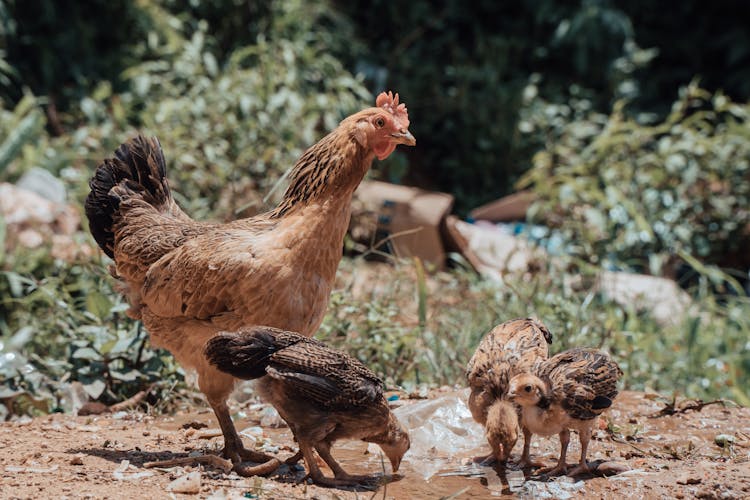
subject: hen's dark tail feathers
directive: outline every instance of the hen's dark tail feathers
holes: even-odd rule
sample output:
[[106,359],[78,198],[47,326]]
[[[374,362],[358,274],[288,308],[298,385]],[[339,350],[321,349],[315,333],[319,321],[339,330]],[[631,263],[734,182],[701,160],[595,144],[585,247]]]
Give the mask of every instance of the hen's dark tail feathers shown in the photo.
[[312,341],[296,333],[268,327],[257,326],[244,328],[232,333],[223,332],[212,338],[206,344],[204,353],[210,363],[222,371],[238,378],[249,380],[261,377],[266,375],[266,369],[273,355],[283,349],[302,341]]
[[[171,195],[166,176],[165,160],[158,139],[144,137],[139,135],[120,146],[115,153],[115,157],[106,159],[98,167],[89,184],[91,191],[86,199],[85,210],[89,221],[90,231],[101,248],[108,256],[113,257],[114,243],[113,222],[120,205],[123,193],[136,194],[158,209],[168,206],[171,201]],[[112,191],[114,186],[121,186],[120,194]]]

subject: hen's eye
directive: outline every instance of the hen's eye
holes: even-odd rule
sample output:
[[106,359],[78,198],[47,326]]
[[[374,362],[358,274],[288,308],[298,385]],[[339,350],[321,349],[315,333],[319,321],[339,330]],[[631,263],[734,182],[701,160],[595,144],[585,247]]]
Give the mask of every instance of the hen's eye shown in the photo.
[[531,392],[532,388],[530,385],[526,385],[528,386],[525,386],[524,390],[526,391],[524,392]]
[[378,128],[382,128],[384,125],[384,119],[382,118],[377,118],[375,122],[375,123]]

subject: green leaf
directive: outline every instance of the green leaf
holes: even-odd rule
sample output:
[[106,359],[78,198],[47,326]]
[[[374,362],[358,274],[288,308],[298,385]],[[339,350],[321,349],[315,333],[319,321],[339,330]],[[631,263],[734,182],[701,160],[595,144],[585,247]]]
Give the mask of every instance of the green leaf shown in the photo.
[[84,347],[76,350],[72,357],[75,359],[83,359],[93,361],[99,361],[102,359],[101,354],[97,352],[97,351],[90,347]]
[[106,296],[97,291],[90,291],[86,298],[86,306],[89,311],[96,315],[99,319],[104,320],[109,314],[113,306],[112,301]]
[[98,398],[103,393],[106,388],[106,384],[101,380],[97,379],[87,384],[83,384],[83,387],[86,393],[94,400]]

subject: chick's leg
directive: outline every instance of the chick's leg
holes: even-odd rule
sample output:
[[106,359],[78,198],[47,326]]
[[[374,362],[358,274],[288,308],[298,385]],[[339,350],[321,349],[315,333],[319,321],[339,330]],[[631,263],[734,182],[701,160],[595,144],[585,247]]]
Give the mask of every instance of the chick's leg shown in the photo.
[[347,473],[333,457],[330,451],[331,445],[329,442],[321,442],[316,444],[315,448],[320,456],[331,469],[336,479],[351,482],[351,484],[357,484],[365,482],[371,482],[375,480],[374,476],[366,475],[351,475]]
[[579,430],[579,438],[581,445],[580,464],[568,473],[569,476],[574,477],[578,475],[587,474],[592,473],[586,461],[587,450],[590,440],[593,423]]
[[522,427],[522,431],[524,436],[524,445],[522,455],[518,464],[520,466],[523,468],[531,466],[534,467],[542,467],[545,465],[541,462],[531,460],[530,455],[530,450],[531,440],[533,435],[530,430],[525,427]]
[[566,429],[559,433],[560,445],[561,445],[560,456],[557,465],[551,468],[538,469],[537,473],[551,475],[549,476],[564,474],[567,468],[566,459],[567,450],[570,438],[570,432]]
[[[351,486],[358,485],[359,481],[346,478],[329,478],[324,476],[317,463],[312,445],[306,441],[299,441],[300,450],[304,457],[305,462],[308,469],[308,476],[312,479],[314,483],[324,486],[333,487]],[[336,464],[338,470],[343,472],[340,466]]]

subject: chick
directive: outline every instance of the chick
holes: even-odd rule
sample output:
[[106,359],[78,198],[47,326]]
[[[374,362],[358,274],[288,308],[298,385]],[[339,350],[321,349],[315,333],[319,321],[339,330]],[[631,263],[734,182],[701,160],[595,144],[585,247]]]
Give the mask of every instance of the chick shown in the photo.
[[580,464],[567,474],[573,476],[590,472],[586,460],[587,449],[596,417],[612,405],[618,393],[617,383],[622,374],[621,368],[607,354],[596,349],[575,348],[556,355],[541,364],[530,373],[516,375],[510,381],[509,398],[522,407],[521,425],[535,434],[546,436],[558,433],[561,445],[560,457],[556,466],[538,471],[553,475],[566,473],[566,458],[570,429],[578,431],[581,448]]
[[[330,348],[321,342],[295,333],[268,327],[248,327],[233,333],[221,333],[207,342],[204,352],[209,362],[220,370],[242,379],[258,379],[256,386],[260,396],[274,406],[291,429],[299,445],[300,451],[291,461],[304,457],[311,479],[321,485],[339,487],[373,482],[372,476],[356,476],[347,474],[332,456],[330,450],[334,441],[344,438],[357,439],[378,444],[390,461],[394,472],[398,470],[403,456],[410,447],[410,440],[407,432],[390,410],[383,393],[383,382],[360,362],[347,354]],[[318,466],[313,450],[314,448],[335,474],[333,479],[324,476]]]
[[[548,345],[552,340],[552,335],[542,323],[530,318],[507,321],[493,328],[482,340],[468,364],[466,374],[468,384],[471,389],[468,405],[474,419],[485,427],[485,434],[492,451],[489,455],[474,459],[487,465],[497,461],[506,462],[518,438],[518,416],[516,407],[506,400],[509,380],[516,374],[530,371],[539,363],[548,358]],[[531,432],[523,428],[525,440],[521,463],[528,463]]]

